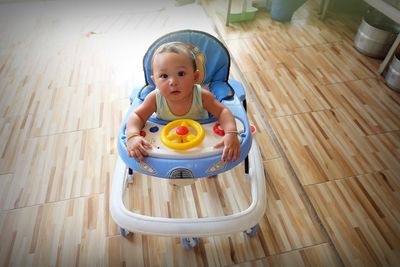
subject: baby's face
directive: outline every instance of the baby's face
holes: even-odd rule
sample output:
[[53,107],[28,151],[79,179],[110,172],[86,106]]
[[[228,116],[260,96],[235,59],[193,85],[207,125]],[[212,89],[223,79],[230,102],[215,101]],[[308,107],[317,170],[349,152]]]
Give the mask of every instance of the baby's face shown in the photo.
[[155,56],[153,60],[153,73],[152,78],[160,92],[167,100],[176,101],[185,101],[189,95],[191,96],[193,89],[193,84],[198,82],[199,74],[197,70],[193,70],[193,65],[191,59],[186,55],[169,52],[165,52]]

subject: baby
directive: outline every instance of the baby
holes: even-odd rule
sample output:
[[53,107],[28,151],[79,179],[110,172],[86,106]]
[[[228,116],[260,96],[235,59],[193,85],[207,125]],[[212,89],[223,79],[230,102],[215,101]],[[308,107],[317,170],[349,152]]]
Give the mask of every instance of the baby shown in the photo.
[[234,117],[230,110],[220,103],[211,92],[202,88],[198,85],[200,73],[197,68],[194,54],[184,43],[178,42],[171,42],[162,45],[155,51],[152,60],[152,73],[151,77],[157,88],[148,94],[142,104],[135,109],[129,117],[126,127],[126,145],[129,157],[133,157],[141,161],[148,155],[147,150],[151,148],[151,144],[139,134],[148,118],[156,111],[157,118],[170,121],[170,120],[185,118],[196,120],[208,118],[208,112],[216,117],[225,134],[222,140],[213,146],[215,148],[224,147],[221,159],[225,161],[234,161],[238,159],[240,154],[240,144],[237,135],[238,134]]

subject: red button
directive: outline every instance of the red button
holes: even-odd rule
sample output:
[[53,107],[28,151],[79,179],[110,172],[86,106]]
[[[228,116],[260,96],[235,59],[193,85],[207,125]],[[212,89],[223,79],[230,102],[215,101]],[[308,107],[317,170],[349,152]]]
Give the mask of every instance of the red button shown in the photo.
[[250,125],[251,133],[254,134],[257,130],[255,126],[256,125]]
[[139,134],[141,135],[139,136],[145,137],[146,136],[146,132],[142,130],[141,130]]
[[180,135],[184,135],[188,134],[189,131],[187,127],[185,126],[179,126],[178,128],[177,126],[176,133],[176,134]]
[[219,123],[217,123],[213,126],[213,130],[215,134],[222,136],[226,135],[225,134],[224,130],[219,127]]

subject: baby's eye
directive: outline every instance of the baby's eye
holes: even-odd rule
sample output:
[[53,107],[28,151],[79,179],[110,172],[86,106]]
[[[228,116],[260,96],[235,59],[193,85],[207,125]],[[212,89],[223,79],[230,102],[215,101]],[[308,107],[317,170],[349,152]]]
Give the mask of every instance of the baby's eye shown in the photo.
[[166,74],[161,74],[160,73],[159,78],[166,79],[168,78],[168,75]]
[[185,71],[179,71],[178,74],[178,76],[185,76],[186,72],[185,74]]

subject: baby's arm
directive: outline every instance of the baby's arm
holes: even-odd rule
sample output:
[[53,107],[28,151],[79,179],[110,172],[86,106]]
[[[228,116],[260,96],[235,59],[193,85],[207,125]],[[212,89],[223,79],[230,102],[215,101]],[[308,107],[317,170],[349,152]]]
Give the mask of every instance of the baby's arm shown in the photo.
[[215,117],[218,118],[218,121],[225,133],[225,134],[222,140],[213,147],[217,148],[223,146],[224,146],[223,154],[221,158],[225,161],[231,161],[233,162],[240,158],[240,143],[237,134],[238,134],[235,120],[233,115],[231,111],[216,99],[214,95],[210,91],[203,90],[202,94],[203,106],[206,109]]
[[151,144],[147,141],[140,135],[140,131],[144,125],[147,120],[156,109],[155,98],[154,91],[145,98],[144,102],[133,111],[129,117],[126,126],[126,145],[129,157],[133,157],[138,159],[139,161],[143,161],[144,157],[148,155],[146,150],[151,148]]

